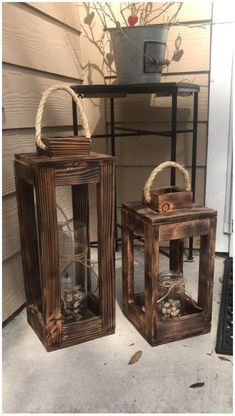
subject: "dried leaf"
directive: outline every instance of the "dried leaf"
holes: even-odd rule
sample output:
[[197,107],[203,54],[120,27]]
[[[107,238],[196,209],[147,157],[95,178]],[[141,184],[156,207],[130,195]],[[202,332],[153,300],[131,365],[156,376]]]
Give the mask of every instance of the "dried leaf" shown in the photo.
[[132,346],[136,344],[132,343],[127,346]]
[[199,382],[195,383],[189,386],[191,388],[196,388],[203,387],[205,383],[203,382]]
[[222,356],[218,356],[219,359],[223,361],[233,362],[231,360]]
[[137,351],[131,358],[129,362],[127,363],[129,364],[133,364],[137,362],[137,360],[138,362],[142,354],[142,351]]

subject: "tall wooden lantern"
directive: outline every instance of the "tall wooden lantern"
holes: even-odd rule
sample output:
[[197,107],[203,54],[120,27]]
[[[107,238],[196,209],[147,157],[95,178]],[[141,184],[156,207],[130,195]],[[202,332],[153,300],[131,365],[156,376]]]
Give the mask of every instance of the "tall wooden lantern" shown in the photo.
[[[90,133],[82,105],[75,93],[68,86],[55,86],[46,91],[40,103],[36,120],[36,132],[37,154],[15,154],[15,174],[25,288],[27,301],[27,313],[28,321],[48,351],[72,345],[113,333],[115,329],[114,288],[114,206],[115,170],[114,157],[90,152]],[[70,94],[77,104],[87,137],[55,138],[41,139],[41,119],[44,105],[48,96],[54,91],[60,89],[64,90]],[[97,208],[97,241],[98,246],[96,264],[91,262],[91,250],[89,242],[89,189],[91,185],[96,192]],[[71,212],[72,218],[59,222],[57,193],[64,187],[71,200]]]
[[[142,201],[122,205],[123,276],[123,309],[126,316],[152,346],[192,336],[209,332],[211,327],[212,299],[216,223],[216,211],[193,203],[193,198],[190,189],[189,176],[186,170],[180,165],[174,162],[166,162],[154,169],[144,187]],[[198,279],[198,298],[194,300],[186,288],[191,275],[184,276],[183,262],[184,239],[197,236],[200,238],[199,268]],[[166,167],[177,168],[183,173],[185,181],[185,189],[174,187],[151,189],[152,183],[156,175]],[[136,283],[136,271],[134,265],[134,235],[144,241],[144,257],[143,290],[139,292]],[[159,263],[160,243],[169,241],[169,269],[164,271],[160,272]]]

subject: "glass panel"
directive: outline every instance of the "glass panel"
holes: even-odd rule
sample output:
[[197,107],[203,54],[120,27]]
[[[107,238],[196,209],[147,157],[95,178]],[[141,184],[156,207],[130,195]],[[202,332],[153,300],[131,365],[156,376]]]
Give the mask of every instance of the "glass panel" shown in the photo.
[[61,289],[61,304],[63,319],[66,321],[79,320],[85,316],[87,308],[87,271],[88,267],[87,260],[88,246],[86,225],[82,223],[70,220],[58,224],[59,256],[60,277]]

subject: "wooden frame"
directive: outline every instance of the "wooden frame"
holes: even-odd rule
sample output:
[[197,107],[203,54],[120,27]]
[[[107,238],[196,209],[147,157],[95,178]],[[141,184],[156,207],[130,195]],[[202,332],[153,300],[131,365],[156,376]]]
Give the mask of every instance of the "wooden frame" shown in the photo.
[[[82,342],[113,333],[115,329],[115,299],[114,236],[114,203],[115,181],[115,166],[113,157],[95,153],[85,156],[63,156],[51,158],[34,154],[20,154],[15,156],[15,174],[18,208],[24,277],[27,305],[27,313],[28,321],[39,337],[46,349],[50,351]],[[73,215],[75,221],[83,221],[89,227],[88,184],[95,183],[97,187],[98,254],[99,286],[99,306],[96,300],[89,292],[90,285],[88,276],[88,301],[94,314],[91,318],[69,323],[62,322],[60,299],[59,259],[58,246],[56,199],[56,186],[65,185],[72,185],[72,193]],[[36,197],[36,215],[34,203],[34,190]]]
[[[168,213],[158,213],[140,203],[122,204],[123,278],[123,310],[125,315],[137,329],[152,346],[192,336],[209,332],[211,328],[212,300],[214,265],[216,222],[216,211],[208,208],[200,207],[195,204],[191,209],[184,209],[172,211]],[[159,299],[158,290],[160,241],[170,240],[170,269],[183,272],[183,239],[193,236],[200,236],[199,284],[197,305],[202,309],[196,308],[194,304],[186,298],[186,314],[176,319],[163,321],[158,315],[157,300]],[[145,242],[145,288],[144,293],[134,293],[134,277],[133,233],[143,237]]]

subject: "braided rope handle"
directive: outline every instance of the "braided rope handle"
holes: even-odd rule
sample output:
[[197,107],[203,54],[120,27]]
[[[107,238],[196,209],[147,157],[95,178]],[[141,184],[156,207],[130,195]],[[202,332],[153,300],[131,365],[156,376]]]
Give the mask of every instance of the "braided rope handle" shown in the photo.
[[181,165],[175,162],[171,161],[166,161],[155,168],[151,173],[145,184],[143,189],[144,193],[144,198],[148,204],[149,202],[150,204],[151,198],[150,189],[155,178],[162,170],[169,167],[173,167],[176,168],[183,174],[184,178],[184,187],[186,191],[190,191],[191,189],[189,172]]
[[42,142],[41,137],[41,123],[44,106],[48,98],[54,91],[61,90],[65,91],[71,95],[77,106],[78,111],[79,110],[82,122],[85,132],[85,137],[90,139],[91,137],[87,118],[82,104],[80,100],[75,93],[69,86],[65,85],[54,85],[46,90],[43,94],[41,99],[39,105],[36,116],[35,126],[36,134],[35,139],[37,146],[41,148],[42,149],[46,149],[46,145]]

